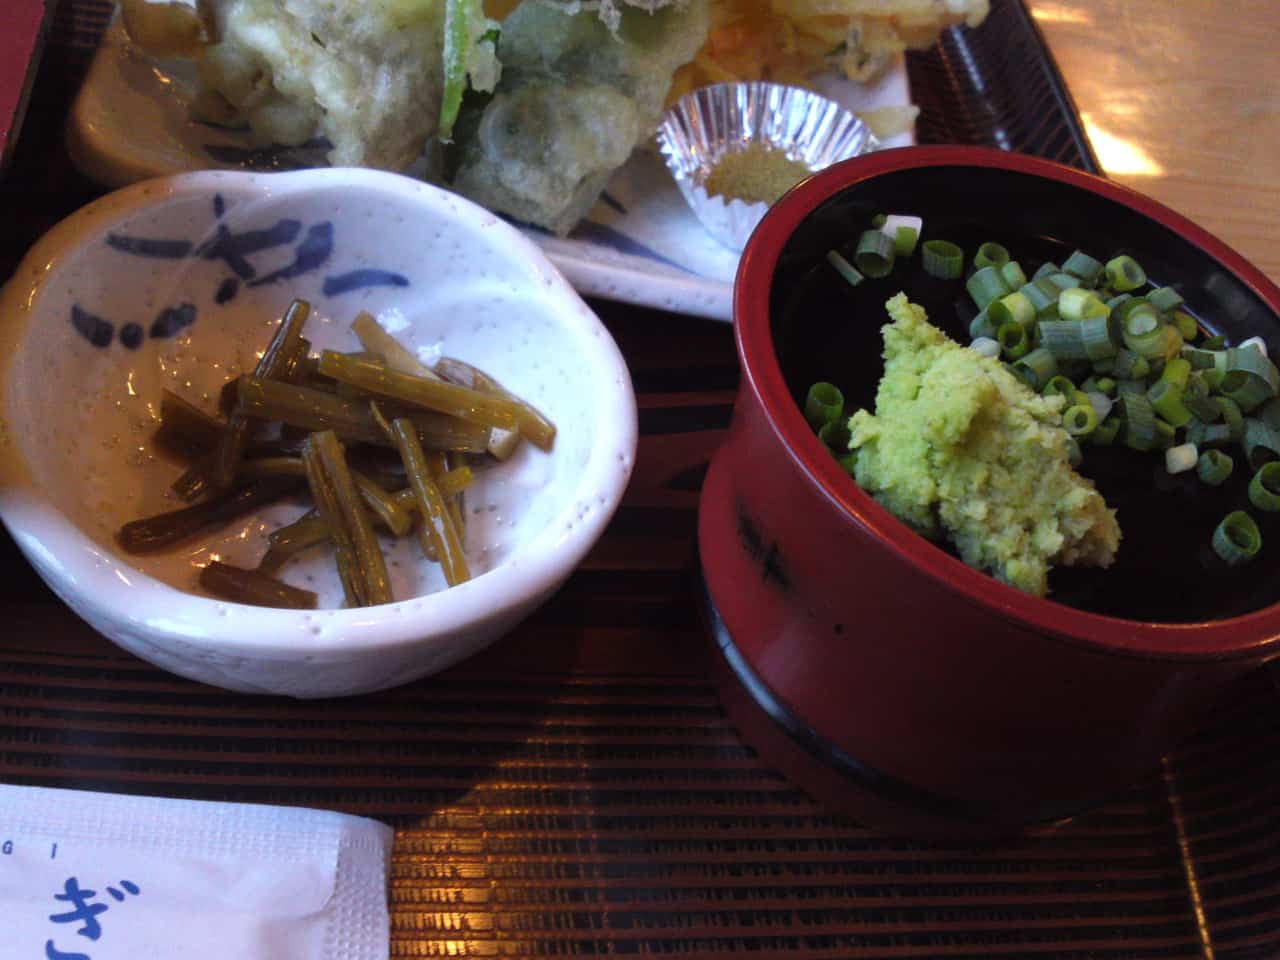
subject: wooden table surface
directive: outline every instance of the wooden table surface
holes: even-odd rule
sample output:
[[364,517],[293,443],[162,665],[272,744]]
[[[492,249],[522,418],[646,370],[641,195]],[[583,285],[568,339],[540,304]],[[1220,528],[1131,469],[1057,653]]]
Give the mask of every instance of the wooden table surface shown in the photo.
[[1280,284],[1280,246],[1274,241],[1280,218],[1280,60],[1275,53],[1280,37],[1280,2],[1268,0],[1032,0],[1028,3],[1076,101],[1099,161],[1110,176],[1163,202],[1218,235]]

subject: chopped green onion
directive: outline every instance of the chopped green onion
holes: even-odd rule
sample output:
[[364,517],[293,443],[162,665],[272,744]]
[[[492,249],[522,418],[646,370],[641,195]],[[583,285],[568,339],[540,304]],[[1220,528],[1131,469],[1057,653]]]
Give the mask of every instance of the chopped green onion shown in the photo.
[[1254,520],[1244,511],[1237,510],[1230,513],[1222,520],[1214,532],[1211,543],[1216,554],[1229,566],[1236,566],[1248,562],[1260,551],[1262,539],[1260,532]]
[[1145,301],[1127,301],[1121,308],[1118,318],[1122,326],[1123,333],[1127,336],[1139,337],[1150,333],[1160,328],[1162,324],[1158,312]]
[[826,382],[817,382],[809,388],[804,405],[804,416],[813,429],[818,430],[825,424],[841,419],[844,408],[844,399],[841,391],[833,384]]
[[1097,411],[1090,402],[1069,407],[1063,414],[1063,425],[1069,434],[1075,437],[1089,436],[1098,426],[1099,422]]
[[[1145,305],[1149,306],[1148,302],[1144,296],[1128,296],[1126,299],[1122,300],[1113,308],[1118,321],[1122,323],[1126,320],[1131,312]],[[1154,313],[1158,322],[1158,311]]]
[[1172,315],[1171,321],[1186,341],[1193,341],[1200,331],[1197,322],[1194,317],[1182,310],[1175,310]]
[[1251,469],[1256,470],[1266,463],[1280,458],[1280,435],[1263,422],[1247,416],[1244,420],[1244,434],[1241,441],[1243,446],[1246,461]]
[[975,303],[980,310],[986,310],[991,303],[1008,294],[1010,291],[998,269],[993,266],[987,266],[978,270],[969,277],[966,282],[966,288]]
[[861,273],[870,278],[880,278],[886,276],[892,271],[895,257],[895,243],[878,229],[864,231],[858,242],[853,263]]
[[1166,346],[1165,327],[1158,327],[1141,334],[1124,333],[1123,340],[1126,346],[1135,353],[1151,361],[1163,357]]
[[1061,290],[1076,288],[1083,286],[1080,279],[1072,274],[1066,273],[1056,273],[1048,275],[1045,279],[1047,279]]
[[1244,433],[1244,419],[1243,414],[1238,405],[1228,397],[1217,396],[1213,398],[1221,410],[1223,419],[1229,430],[1230,438],[1233,442],[1242,440]]
[[842,277],[851,286],[856,287],[866,278],[837,251],[833,249],[826,254],[826,260]]
[[1034,325],[1036,318],[1036,314],[1034,306],[1028,297],[1020,292],[1013,292],[991,303],[986,309],[992,322],[998,329],[1008,322],[1016,322],[1029,329]]
[[911,215],[891,214],[885,217],[885,221],[880,227],[881,232],[893,242],[896,255],[905,257],[910,255],[914,252],[918,238],[923,227],[922,217]]
[[984,242],[978,248],[973,259],[974,269],[981,269],[988,266],[994,266],[999,267],[1010,261],[1009,251],[1003,245],[993,242]]
[[1081,324],[1064,320],[1058,321],[1041,321],[1037,327],[1041,345],[1052,352],[1059,360],[1074,359],[1087,359],[1088,355],[1084,341]]
[[1203,452],[1199,457],[1197,463],[1197,474],[1202,482],[1210,486],[1220,486],[1229,478],[1233,470],[1234,462],[1231,457],[1214,448]]
[[1141,266],[1129,255],[1119,255],[1106,263],[1105,270],[1108,285],[1114,290],[1120,293],[1126,293],[1143,286],[1147,280],[1145,272]]
[[1254,507],[1265,512],[1280,512],[1280,462],[1268,462],[1261,467],[1250,480],[1248,491],[1249,498]]
[[1142,394],[1125,394],[1119,398],[1118,403],[1124,423],[1124,443],[1132,449],[1146,451],[1155,448],[1158,442],[1155,413],[1149,400]]
[[1144,381],[1137,379],[1121,379],[1117,381],[1117,397],[1132,396],[1138,395],[1145,396],[1146,388]]
[[1006,357],[1012,360],[1017,360],[1026,355],[1030,348],[1030,340],[1026,328],[1014,321],[999,327],[996,332],[996,339],[1000,345]]
[[1255,349],[1267,357],[1268,353],[1265,341],[1261,336],[1254,336],[1247,339],[1239,344],[1240,349],[1250,348]]
[[922,253],[922,263],[926,272],[931,276],[943,279],[957,279],[963,274],[964,264],[964,257],[962,249],[950,241],[935,239],[924,242]]
[[1189,442],[1193,442],[1201,449],[1223,446],[1231,441],[1230,430],[1226,424],[1209,424],[1197,419],[1188,424],[1186,432],[1186,438]]
[[1016,261],[1010,261],[999,267],[1002,276],[1011,290],[1016,290],[1028,283],[1027,278],[1020,264]]
[[818,439],[831,450],[840,453],[846,452],[849,448],[850,433],[846,421],[840,418],[821,424],[817,432]]
[[1141,379],[1149,374],[1149,361],[1126,348],[1120,348],[1117,352],[1113,368],[1113,372],[1118,379]]
[[1189,361],[1179,356],[1168,359],[1160,376],[1161,380],[1169,382],[1184,390],[1188,384],[1191,371],[1191,365]]
[[873,216],[870,221],[872,227],[878,230],[884,226],[888,219],[886,215],[881,213]]
[[984,338],[994,338],[996,334],[996,328],[989,316],[988,311],[984,309],[977,314],[970,323],[969,331],[970,337],[975,339]]
[[1081,288],[1072,288],[1061,291],[1058,301],[1058,314],[1064,321],[1081,321],[1087,318],[1101,317],[1106,318],[1109,314],[1109,310],[1094,291]]
[[989,337],[979,337],[971,342],[970,348],[981,355],[991,358],[997,358],[1001,350],[1000,344],[993,338]]
[[1111,412],[1114,406],[1114,401],[1106,395],[1096,391],[1088,391],[1083,394],[1093,407],[1098,416],[1099,421],[1105,420]]
[[1246,413],[1280,393],[1280,373],[1264,354],[1253,348],[1231,348],[1226,351],[1226,372],[1220,386],[1221,392],[1237,403]]
[[1194,347],[1184,347],[1181,354],[1191,365],[1193,369],[1198,370],[1212,369],[1215,365],[1215,351]]
[[1107,308],[1113,312],[1119,309],[1122,305],[1130,300],[1134,299],[1133,295],[1129,293],[1122,293],[1105,300]]
[[1274,430],[1280,431],[1280,396],[1267,401],[1259,408],[1254,412],[1256,417],[1261,420]]
[[1164,360],[1177,356],[1185,344],[1184,340],[1180,333],[1174,325],[1167,325],[1164,329],[1164,337],[1165,341],[1163,353],[1161,359]]
[[1057,363],[1052,353],[1048,350],[1042,347],[1031,351],[1013,364],[1013,372],[1017,375],[1034,391],[1039,391],[1042,385],[1047,383],[1057,374]]
[[1123,342],[1129,350],[1151,361],[1158,358],[1164,358],[1172,345],[1168,334],[1172,332],[1176,336],[1176,332],[1161,324],[1157,314],[1147,305],[1145,309],[1131,311],[1123,321]]
[[1060,292],[1057,286],[1047,279],[1042,278],[1023,285],[1020,290],[1032,303],[1035,308],[1037,315],[1041,320],[1050,319],[1057,319],[1058,311],[1058,300]]
[[1189,410],[1200,420],[1206,423],[1212,423],[1221,418],[1222,413],[1221,409],[1210,394],[1210,389],[1204,377],[1199,373],[1193,373],[1188,379],[1186,387],[1184,391],[1183,400]]
[[1161,312],[1168,312],[1184,304],[1183,298],[1171,287],[1166,286],[1154,290],[1146,295],[1149,302]]
[[1053,274],[1061,272],[1061,268],[1057,265],[1051,262],[1045,262],[1033,273],[1032,278],[1033,282],[1044,279]]
[[1078,277],[1086,286],[1095,287],[1104,269],[1103,264],[1082,251],[1076,250],[1064,261],[1062,268],[1064,272]]
[[1269,360],[1265,353],[1255,347],[1242,346],[1235,348],[1229,348],[1226,352],[1226,369],[1228,373],[1238,370],[1261,376],[1273,385],[1280,384],[1280,374]]
[[1165,458],[1166,472],[1172,475],[1186,472],[1196,467],[1199,455],[1195,444],[1190,442],[1168,448],[1165,452]]
[[1200,346],[1206,350],[1224,350],[1227,344],[1225,336],[1219,335],[1215,335],[1205,339]]
[[1154,422],[1156,437],[1156,446],[1161,449],[1168,449],[1174,445],[1176,438],[1176,428],[1163,419],[1157,417]]
[[1043,396],[1062,396],[1070,400],[1074,395],[1076,389],[1073,383],[1068,378],[1061,375],[1054,375],[1046,382],[1041,391]]
[[1087,317],[1079,323],[1081,341],[1087,358],[1095,363],[1115,357],[1118,349],[1112,333],[1112,326],[1106,315]]

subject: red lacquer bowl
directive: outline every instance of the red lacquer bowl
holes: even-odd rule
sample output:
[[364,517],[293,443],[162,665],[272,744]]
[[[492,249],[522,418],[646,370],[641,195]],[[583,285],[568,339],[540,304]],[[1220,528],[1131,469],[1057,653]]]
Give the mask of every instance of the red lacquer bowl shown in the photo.
[[934,282],[908,261],[888,278],[849,288],[824,263],[825,252],[856,238],[877,211],[923,215],[926,236],[946,236],[972,251],[983,239],[1003,242],[1030,268],[1078,247],[1102,257],[1131,252],[1158,283],[1175,283],[1203,325],[1236,341],[1260,333],[1280,357],[1280,290],[1227,246],[1174,212],[1122,186],[1050,162],[981,148],[923,147],[872,154],[829,168],[797,187],[773,208],[745,249],[736,284],[734,310],[742,381],[731,428],[706,477],[700,506],[699,545],[726,704],[743,733],[771,761],[825,803],[881,825],[952,829],[1021,827],[1077,814],[1150,770],[1178,737],[1195,727],[1231,680],[1280,654],[1280,526],[1264,520],[1264,554],[1241,573],[1226,574],[1201,560],[1203,546],[1239,491],[1214,493],[1162,478],[1163,461],[1125,451],[1086,457],[1085,468],[1118,512],[1125,539],[1112,571],[1054,571],[1052,600],[1007,587],[909,530],[847,477],[807,426],[798,403],[811,381],[837,381],[853,406],[871,406],[879,377],[884,301],[902,288],[956,338],[964,338],[963,285]]

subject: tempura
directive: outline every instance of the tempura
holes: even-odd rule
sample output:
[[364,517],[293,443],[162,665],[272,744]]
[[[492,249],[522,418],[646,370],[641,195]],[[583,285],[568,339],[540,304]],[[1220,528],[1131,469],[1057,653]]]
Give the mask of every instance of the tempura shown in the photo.
[[690,0],[652,13],[632,6],[617,11],[616,32],[593,10],[568,13],[554,5],[525,2],[503,21],[501,40],[502,79],[491,101],[459,119],[460,162],[452,187],[489,208],[562,234],[568,231],[594,203],[612,172],[625,161],[639,141],[655,129],[674,70],[692,57],[705,38],[709,24],[707,0]]

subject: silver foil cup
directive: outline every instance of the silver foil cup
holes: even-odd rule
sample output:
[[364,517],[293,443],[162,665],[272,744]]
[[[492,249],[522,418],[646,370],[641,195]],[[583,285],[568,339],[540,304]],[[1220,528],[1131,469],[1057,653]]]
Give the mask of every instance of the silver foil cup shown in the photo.
[[725,156],[758,144],[783,151],[789,158],[804,165],[812,174],[834,163],[875,149],[880,145],[865,124],[850,111],[831,100],[806,89],[763,82],[713,84],[690,92],[666,111],[657,132],[660,151],[687,202],[709,233],[727,246],[739,252],[768,209],[768,205],[708,194],[704,185],[713,168]]

